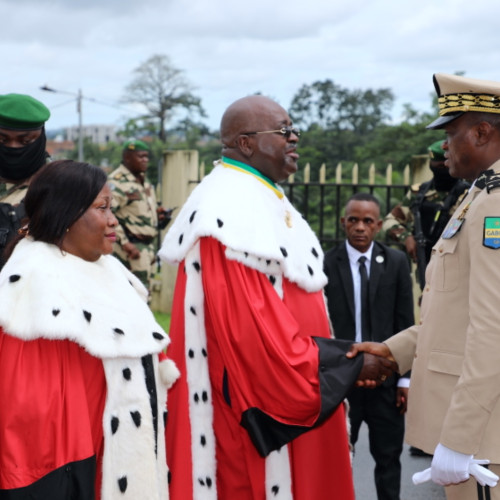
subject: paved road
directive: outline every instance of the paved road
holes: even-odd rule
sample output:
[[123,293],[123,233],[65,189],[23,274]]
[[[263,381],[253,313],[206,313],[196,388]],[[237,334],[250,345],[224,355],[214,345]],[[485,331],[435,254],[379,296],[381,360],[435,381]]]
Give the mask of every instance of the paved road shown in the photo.
[[[414,457],[409,454],[409,447],[405,444],[401,459],[402,467],[401,495],[400,500],[445,500],[445,496],[443,488],[431,482],[425,483],[417,486],[413,484],[412,479],[413,473],[424,469],[430,466],[430,458],[424,457]],[[363,424],[360,431],[358,443],[356,445],[356,453],[353,461],[354,479],[356,495],[356,500],[377,500],[373,476],[374,462],[370,454],[368,446],[368,436],[366,424]]]

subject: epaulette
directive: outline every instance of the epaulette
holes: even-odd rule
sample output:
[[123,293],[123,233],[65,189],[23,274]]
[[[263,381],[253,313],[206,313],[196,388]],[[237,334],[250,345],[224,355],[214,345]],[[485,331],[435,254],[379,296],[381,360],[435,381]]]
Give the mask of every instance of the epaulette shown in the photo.
[[495,189],[500,187],[500,176],[499,174],[495,174],[493,175],[487,179],[486,184],[486,189],[488,194],[489,194],[491,190]]
[[490,178],[496,175],[494,171],[491,169],[489,169],[481,173],[475,181],[474,186],[480,189],[484,189],[486,187],[486,183],[488,182]]

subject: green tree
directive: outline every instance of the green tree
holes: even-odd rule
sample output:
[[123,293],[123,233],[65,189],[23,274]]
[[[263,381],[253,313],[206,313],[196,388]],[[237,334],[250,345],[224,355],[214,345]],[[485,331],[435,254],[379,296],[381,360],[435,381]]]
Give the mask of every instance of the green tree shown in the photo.
[[180,108],[190,112],[195,112],[204,118],[205,112],[199,98],[192,94],[192,89],[184,75],[182,70],[174,67],[167,55],[153,55],[147,60],[134,70],[135,77],[125,88],[125,94],[121,102],[140,104],[145,108],[146,112],[135,119],[138,121],[153,122],[157,125],[156,132],[160,140],[166,141],[166,125],[173,117],[176,111]]
[[389,112],[393,105],[394,97],[391,89],[367,90],[351,90],[342,87],[328,79],[323,81],[317,81],[309,85],[303,85],[292,99],[290,113],[295,123],[307,130],[313,125],[317,125],[324,130],[350,130],[358,134],[363,134],[369,132],[389,118]]

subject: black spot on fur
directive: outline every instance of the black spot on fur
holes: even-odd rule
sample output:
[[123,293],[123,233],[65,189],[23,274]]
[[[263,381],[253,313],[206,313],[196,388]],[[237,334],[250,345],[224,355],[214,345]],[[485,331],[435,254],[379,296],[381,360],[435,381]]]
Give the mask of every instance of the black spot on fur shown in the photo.
[[83,310],[83,314],[85,318],[89,323],[91,322],[92,314],[90,312]]
[[168,485],[169,483],[170,485],[172,477],[171,474],[170,469],[167,474]]
[[9,282],[13,283],[19,281],[21,277],[20,275],[11,275],[9,278]]
[[189,359],[190,357],[191,359],[194,358],[194,351],[193,349],[189,349],[188,352]]
[[131,370],[128,368],[126,368],[122,370],[122,373],[125,380],[131,380]]
[[273,286],[275,285],[276,281],[276,277],[272,275],[270,275],[269,278],[270,281]]
[[208,400],[208,393],[205,391],[203,391],[202,394],[202,399],[204,403],[205,401],[205,404]]
[[248,258],[249,254],[248,252],[244,252],[245,258]]
[[118,429],[119,425],[119,421],[118,417],[112,417],[111,420],[111,430],[112,434],[115,434]]
[[123,335],[125,334],[123,330],[119,328],[115,328],[113,329],[114,333],[115,333],[119,335]]
[[139,411],[133,411],[135,412],[130,412],[130,414],[134,423],[137,426],[135,427],[140,427],[141,423],[141,415]]
[[278,485],[273,485],[275,486],[272,486],[271,490],[274,496],[277,496],[279,492],[279,488],[280,489]]
[[311,253],[312,253],[314,257],[318,258],[319,256],[319,255],[316,249],[314,247],[311,249]]
[[182,233],[179,237],[179,241],[178,239],[179,245],[181,245],[183,240],[183,235]]
[[312,276],[314,275],[314,272],[312,268],[308,265],[307,267],[308,269],[309,274]]
[[266,264],[269,266],[271,264],[271,260],[266,260]]
[[152,335],[156,340],[162,340],[164,339],[164,335],[160,334],[162,333],[157,332],[153,332]]
[[58,309],[53,309],[52,312],[53,316],[56,317],[57,317],[60,312],[60,310]]
[[200,398],[199,397],[198,393],[195,393],[193,398],[194,398],[195,403],[198,403]]
[[200,438],[200,443],[202,446],[206,446],[206,439],[205,435],[201,435]]
[[206,477],[206,483],[208,488],[211,488],[212,484],[212,481],[210,477]]
[[203,478],[198,478],[199,484],[203,486],[205,486],[205,482],[204,482]]
[[194,211],[193,211],[189,218],[189,222],[192,223],[194,219],[196,214],[196,210]]
[[194,315],[196,315],[196,310],[193,305],[192,307],[191,305],[190,310],[190,312]]
[[197,272],[199,272],[201,268],[200,263],[196,261],[194,263],[193,261],[193,266]]
[[221,219],[217,219],[217,224],[220,229],[224,224],[224,223]]
[[167,425],[168,411],[164,411],[163,414],[163,419],[164,427],[166,428]]
[[280,250],[282,254],[285,258],[288,256],[288,252],[287,251],[284,247],[280,247]]
[[207,357],[207,352],[205,348],[201,348],[203,349],[201,351],[203,356],[206,357]]
[[128,484],[127,477],[125,476],[118,479],[118,485],[121,492],[121,493],[125,493],[125,492],[127,489]]

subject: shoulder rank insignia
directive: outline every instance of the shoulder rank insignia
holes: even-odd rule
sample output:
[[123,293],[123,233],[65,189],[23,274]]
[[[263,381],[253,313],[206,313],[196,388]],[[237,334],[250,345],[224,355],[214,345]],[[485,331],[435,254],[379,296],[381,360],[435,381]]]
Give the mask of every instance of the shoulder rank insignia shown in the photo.
[[486,184],[486,189],[488,194],[489,194],[491,190],[495,189],[500,187],[500,175],[496,174],[487,179]]
[[485,217],[484,220],[483,246],[493,249],[500,249],[500,217]]

